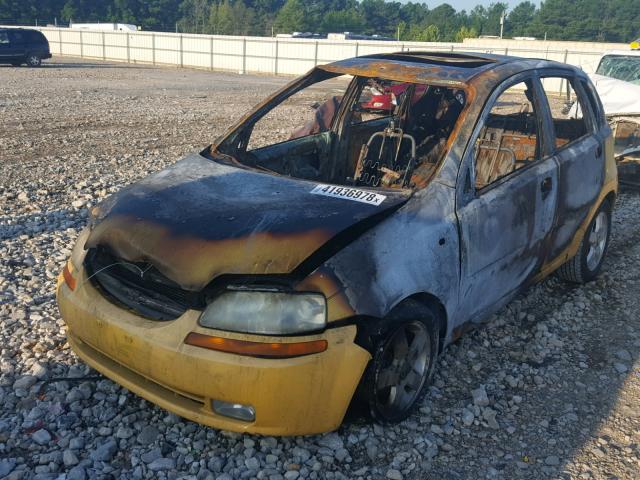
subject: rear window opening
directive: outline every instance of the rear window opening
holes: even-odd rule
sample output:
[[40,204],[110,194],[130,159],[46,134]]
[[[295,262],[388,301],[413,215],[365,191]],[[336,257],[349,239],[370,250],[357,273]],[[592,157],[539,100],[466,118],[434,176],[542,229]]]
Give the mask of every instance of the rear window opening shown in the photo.
[[218,146],[218,152],[231,156],[244,165],[263,172],[340,185],[376,188],[412,188],[426,184],[445,155],[449,138],[466,103],[466,93],[460,89],[397,81],[374,77],[355,77],[322,73],[317,81],[310,80],[306,85],[285,93],[277,100],[259,110]]

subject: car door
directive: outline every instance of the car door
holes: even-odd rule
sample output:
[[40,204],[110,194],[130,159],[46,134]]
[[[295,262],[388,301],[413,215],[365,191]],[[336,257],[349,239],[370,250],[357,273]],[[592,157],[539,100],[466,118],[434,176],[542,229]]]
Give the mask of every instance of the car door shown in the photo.
[[[604,151],[605,131],[598,126],[591,103],[579,80],[570,73],[556,72],[544,72],[541,77],[549,121],[552,127],[551,138],[555,157],[559,166],[558,206],[554,231],[549,245],[548,260],[551,261],[563,253],[572,242],[577,230],[584,221],[602,189],[605,173]],[[559,96],[556,92],[560,87],[563,93]]]
[[546,243],[551,231],[557,203],[558,168],[544,141],[548,128],[540,115],[542,91],[535,73],[530,72],[515,76],[494,92],[485,106],[465,153],[458,182],[457,212],[461,242],[461,284],[459,305],[463,317],[470,320],[479,319],[497,308],[530,279],[541,265]]

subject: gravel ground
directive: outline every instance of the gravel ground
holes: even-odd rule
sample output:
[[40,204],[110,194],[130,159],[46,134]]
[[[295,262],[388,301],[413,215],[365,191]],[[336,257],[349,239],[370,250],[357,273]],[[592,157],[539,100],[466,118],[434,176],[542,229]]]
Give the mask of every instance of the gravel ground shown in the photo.
[[86,208],[127,184],[204,146],[251,105],[287,80],[283,79],[54,59],[41,69],[0,67],[0,336],[0,478],[81,478],[314,479],[433,479],[524,478],[639,479],[640,475],[640,321],[639,314],[640,196],[622,193],[617,204],[611,248],[600,279],[584,287],[567,285],[552,277],[496,314],[484,327],[466,335],[444,353],[435,382],[418,412],[400,425],[380,426],[353,412],[338,431],[324,436],[275,438],[225,433],[187,422],[148,403],[84,366],[68,347],[54,298],[55,281],[86,218]]

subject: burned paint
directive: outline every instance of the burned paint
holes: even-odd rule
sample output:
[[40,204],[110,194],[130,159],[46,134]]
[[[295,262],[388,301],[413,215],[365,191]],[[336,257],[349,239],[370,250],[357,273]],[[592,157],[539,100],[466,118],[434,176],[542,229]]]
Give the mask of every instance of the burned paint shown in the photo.
[[243,170],[193,155],[165,170],[119,192],[101,205],[86,246],[92,248],[101,245],[109,248],[119,257],[130,262],[150,262],[164,274],[187,290],[200,290],[220,274],[288,274],[328,241],[346,229],[406,201],[410,193],[399,191],[388,192],[382,205],[373,205],[349,200],[324,197],[310,194],[317,184]]

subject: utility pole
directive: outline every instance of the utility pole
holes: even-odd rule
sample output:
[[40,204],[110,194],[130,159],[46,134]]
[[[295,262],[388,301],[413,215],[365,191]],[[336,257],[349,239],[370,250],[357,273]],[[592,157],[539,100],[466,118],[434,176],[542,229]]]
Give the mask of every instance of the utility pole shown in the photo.
[[503,34],[505,15],[506,11],[503,11],[500,18],[500,34],[499,36],[501,40],[503,38]]

